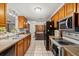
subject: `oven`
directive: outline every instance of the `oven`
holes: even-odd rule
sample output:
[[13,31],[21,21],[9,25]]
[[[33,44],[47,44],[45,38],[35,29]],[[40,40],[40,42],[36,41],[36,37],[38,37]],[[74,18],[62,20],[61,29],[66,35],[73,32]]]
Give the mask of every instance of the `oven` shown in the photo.
[[55,44],[53,44],[52,47],[53,48],[52,51],[55,57],[56,56],[62,56],[62,47],[60,47]]
[[51,50],[54,56],[63,56],[64,55],[63,46],[68,46],[73,45],[71,46],[76,45],[78,45],[74,43],[70,41],[69,41],[66,39],[60,38],[62,39],[57,39],[53,40],[55,39],[51,40],[51,44],[52,48]]

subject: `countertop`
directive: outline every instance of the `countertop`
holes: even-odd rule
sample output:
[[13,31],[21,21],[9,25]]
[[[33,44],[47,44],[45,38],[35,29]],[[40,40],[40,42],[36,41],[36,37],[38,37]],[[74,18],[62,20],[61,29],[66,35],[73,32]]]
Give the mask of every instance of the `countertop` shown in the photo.
[[63,46],[64,49],[68,52],[74,56],[79,56],[79,45],[70,46],[72,45],[68,46]]
[[41,34],[45,32],[43,32],[34,32],[37,34]]
[[0,53],[12,46],[25,37],[31,34],[29,33],[27,34],[23,34],[19,35],[19,37],[12,39],[12,38],[0,40]]
[[53,36],[49,36],[49,39],[53,40],[51,39],[58,39],[62,37]]

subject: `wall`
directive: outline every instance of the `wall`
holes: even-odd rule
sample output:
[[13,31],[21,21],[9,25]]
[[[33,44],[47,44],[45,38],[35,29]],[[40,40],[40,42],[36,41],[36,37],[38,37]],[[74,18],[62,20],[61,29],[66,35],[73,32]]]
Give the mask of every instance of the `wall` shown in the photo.
[[8,4],[7,6],[7,21],[10,21],[15,24],[14,27],[17,32],[19,32],[18,25],[18,15],[16,11],[8,8]]

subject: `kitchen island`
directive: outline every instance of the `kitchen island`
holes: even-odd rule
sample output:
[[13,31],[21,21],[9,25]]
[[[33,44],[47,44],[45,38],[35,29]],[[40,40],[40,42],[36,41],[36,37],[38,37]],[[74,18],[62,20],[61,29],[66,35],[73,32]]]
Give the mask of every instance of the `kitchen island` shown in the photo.
[[8,40],[8,38],[6,39],[0,40],[0,55],[5,56],[3,55],[7,56],[5,55],[11,56],[9,55],[14,56],[23,56],[28,49],[30,45],[31,39],[31,34],[29,33],[27,34],[19,34],[19,36],[17,37],[10,38],[10,36]]

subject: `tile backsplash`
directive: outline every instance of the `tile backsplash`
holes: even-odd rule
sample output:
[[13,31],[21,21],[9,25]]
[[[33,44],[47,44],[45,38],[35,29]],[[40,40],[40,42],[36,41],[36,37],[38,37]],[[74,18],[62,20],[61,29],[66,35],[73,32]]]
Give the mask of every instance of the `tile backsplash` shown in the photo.
[[79,40],[79,32],[63,32],[63,36],[69,37],[75,39]]
[[6,27],[0,27],[0,33],[5,32],[6,32]]

